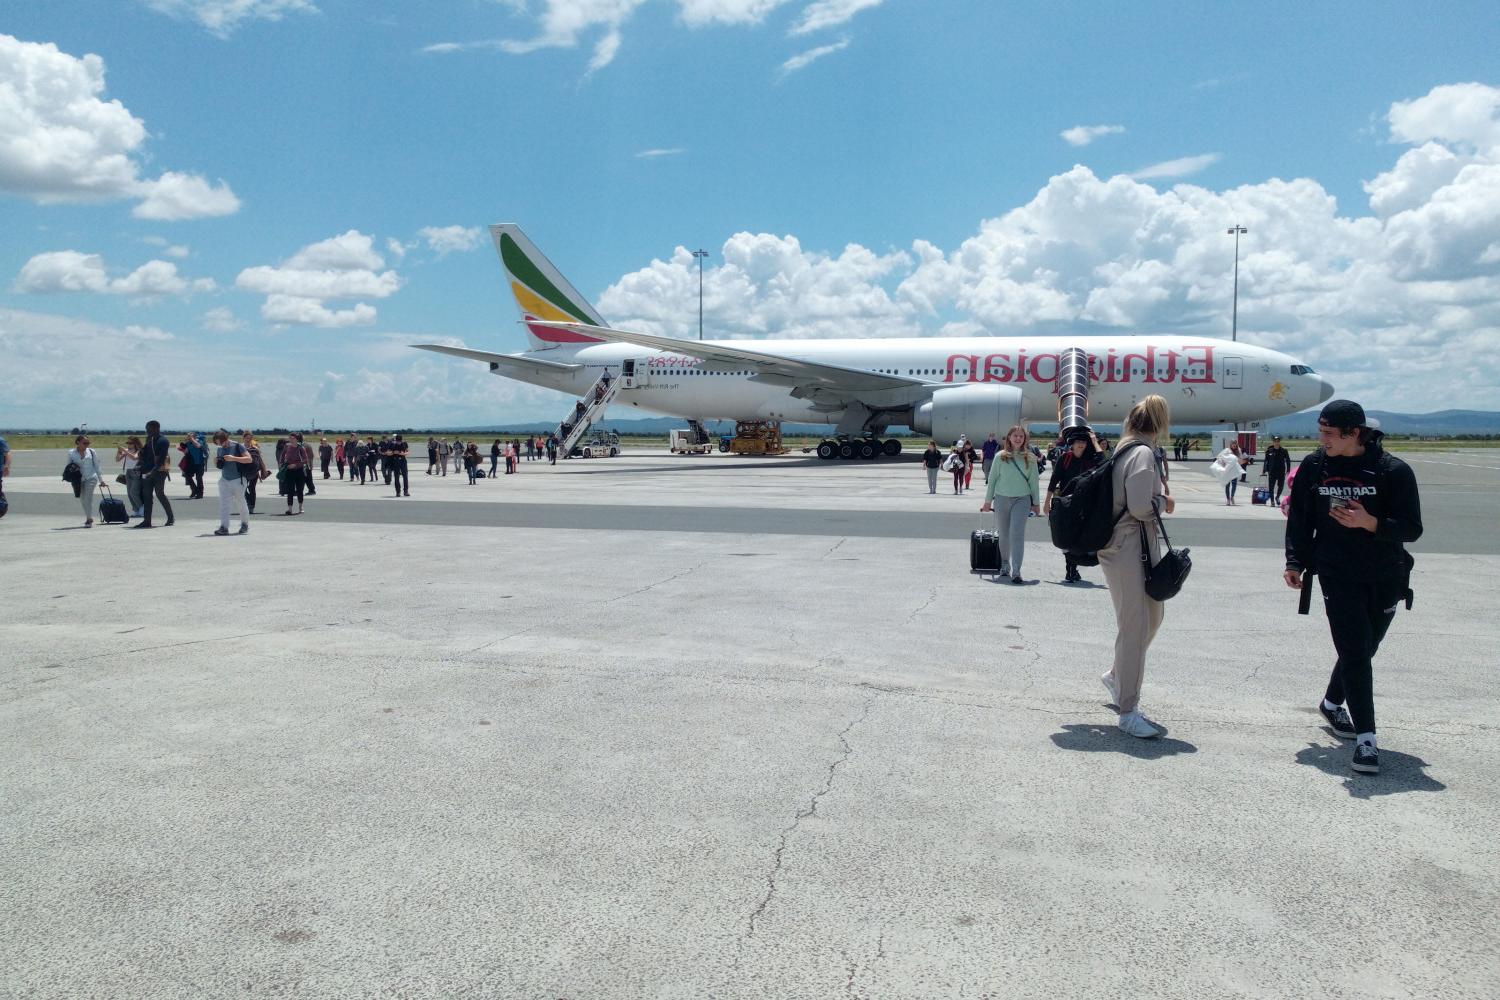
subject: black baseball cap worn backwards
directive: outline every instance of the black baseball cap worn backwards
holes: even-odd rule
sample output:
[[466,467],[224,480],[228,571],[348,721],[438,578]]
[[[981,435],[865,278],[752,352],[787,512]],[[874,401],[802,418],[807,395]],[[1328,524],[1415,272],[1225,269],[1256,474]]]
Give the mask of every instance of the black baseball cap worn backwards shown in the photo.
[[1368,426],[1363,408],[1360,404],[1351,400],[1337,399],[1327,403],[1319,414],[1318,422],[1328,427],[1344,430],[1349,430]]

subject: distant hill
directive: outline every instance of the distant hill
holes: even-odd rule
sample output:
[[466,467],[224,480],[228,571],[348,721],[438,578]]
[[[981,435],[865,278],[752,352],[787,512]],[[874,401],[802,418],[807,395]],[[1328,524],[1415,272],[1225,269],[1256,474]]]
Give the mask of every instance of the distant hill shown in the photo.
[[[1423,414],[1409,414],[1375,410],[1368,410],[1366,415],[1379,421],[1381,430],[1389,434],[1419,436],[1500,435],[1500,412],[1453,409]],[[1289,437],[1310,437],[1316,434],[1317,410],[1312,410],[1270,421],[1268,425],[1270,432]]]

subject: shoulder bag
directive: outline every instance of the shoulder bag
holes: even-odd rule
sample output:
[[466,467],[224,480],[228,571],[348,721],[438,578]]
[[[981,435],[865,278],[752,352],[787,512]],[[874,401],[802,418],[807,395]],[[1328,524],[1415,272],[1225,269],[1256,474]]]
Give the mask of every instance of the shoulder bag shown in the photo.
[[1152,600],[1165,601],[1177,595],[1191,572],[1192,564],[1187,546],[1179,550],[1172,547],[1159,511],[1153,505],[1153,514],[1166,546],[1161,559],[1153,566],[1150,561],[1149,541],[1145,523],[1140,523],[1141,555],[1146,593]]

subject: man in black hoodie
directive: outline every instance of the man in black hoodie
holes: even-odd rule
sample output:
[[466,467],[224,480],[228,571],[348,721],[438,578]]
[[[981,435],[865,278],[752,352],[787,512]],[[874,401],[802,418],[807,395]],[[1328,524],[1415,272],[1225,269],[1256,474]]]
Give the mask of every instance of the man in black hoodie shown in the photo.
[[1263,461],[1263,475],[1268,476],[1268,501],[1271,506],[1279,506],[1287,475],[1290,470],[1289,452],[1281,445],[1281,436],[1273,436],[1272,442],[1265,450]]
[[1357,772],[1375,774],[1379,769],[1373,696],[1372,661],[1401,601],[1410,601],[1409,576],[1412,561],[1402,544],[1416,541],[1423,532],[1417,483],[1409,465],[1382,450],[1380,433],[1358,403],[1337,399],[1326,404],[1318,419],[1320,448],[1303,458],[1293,483],[1288,511],[1284,580],[1289,587],[1299,588],[1304,570],[1317,575],[1338,659],[1319,710],[1337,737],[1357,740],[1351,766]]

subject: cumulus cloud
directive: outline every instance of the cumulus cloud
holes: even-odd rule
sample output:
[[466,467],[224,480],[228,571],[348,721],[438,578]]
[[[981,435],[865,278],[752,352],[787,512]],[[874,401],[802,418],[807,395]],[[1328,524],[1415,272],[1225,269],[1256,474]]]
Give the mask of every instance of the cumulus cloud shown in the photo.
[[813,48],[793,56],[785,61],[779,69],[779,76],[784,77],[803,69],[812,63],[826,56],[846,49],[851,43],[846,39],[835,43]]
[[152,259],[123,277],[110,279],[102,256],[69,250],[37,254],[24,264],[14,284],[17,292],[41,294],[71,292],[124,295],[147,299],[165,296],[185,296],[199,292],[212,291],[216,286],[212,279],[186,279],[180,276],[174,263]]
[[167,171],[154,180],[140,178],[138,158],[147,135],[144,123],[132,115],[117,99],[104,101],[105,73],[104,59],[91,53],[79,58],[60,51],[55,44],[26,42],[0,33],[0,190],[45,204],[126,199],[141,199],[132,212],[141,219],[176,220],[233,214],[240,203],[226,183],[212,184],[198,175]]
[[237,288],[268,296],[261,309],[262,317],[274,323],[332,328],[372,324],[378,315],[374,307],[362,302],[345,309],[329,309],[325,300],[390,297],[403,285],[401,279],[394,270],[382,270],[385,261],[373,247],[373,238],[354,229],[340,235],[302,247],[280,266],[261,265],[243,269],[234,282]]
[[309,0],[139,0],[148,7],[159,12],[197,23],[219,38],[226,38],[246,22],[254,20],[278,21],[288,13],[314,13],[318,9]]
[[1098,138],[1109,134],[1121,134],[1126,131],[1125,127],[1120,125],[1079,125],[1064,130],[1060,133],[1060,137],[1069,144],[1075,147],[1083,147],[1088,145]]
[[480,227],[467,227],[453,225],[444,227],[424,227],[418,231],[418,235],[430,249],[441,257],[453,252],[469,251],[478,246],[485,232]]
[[233,332],[243,327],[243,323],[237,318],[231,310],[225,307],[216,307],[205,312],[202,318],[201,324],[203,328],[212,332],[223,333]]

